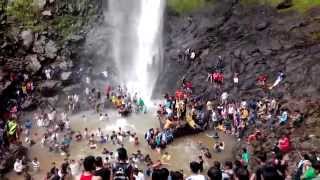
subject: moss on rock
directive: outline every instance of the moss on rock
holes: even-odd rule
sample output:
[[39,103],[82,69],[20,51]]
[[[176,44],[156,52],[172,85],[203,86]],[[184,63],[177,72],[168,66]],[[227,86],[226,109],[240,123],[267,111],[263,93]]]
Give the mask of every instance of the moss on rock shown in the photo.
[[[296,10],[303,13],[314,7],[319,6],[320,6],[320,0],[292,0],[292,2],[293,6],[285,10]],[[280,3],[284,1],[282,0],[241,0],[241,3],[244,5],[259,5],[257,4],[264,5],[270,5],[274,7],[275,7]]]
[[35,7],[33,0],[16,0],[14,1],[13,1],[7,5],[6,10],[7,15],[23,25],[29,28],[36,25],[38,23],[39,19],[40,10],[39,9],[36,5]]
[[180,13],[183,13],[192,11],[199,8],[204,7],[208,2],[209,4],[210,0],[168,0],[168,6],[174,10]]

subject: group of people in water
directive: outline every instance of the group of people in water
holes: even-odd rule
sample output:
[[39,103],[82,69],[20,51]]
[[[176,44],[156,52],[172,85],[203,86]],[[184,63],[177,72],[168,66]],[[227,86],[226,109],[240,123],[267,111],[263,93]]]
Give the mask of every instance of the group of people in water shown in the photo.
[[[105,122],[112,121],[105,109],[111,106],[122,116],[127,116],[134,112],[139,113],[147,113],[147,108],[144,101],[137,93],[131,94],[125,87],[106,85],[102,91],[92,87],[90,78],[86,76],[83,94],[72,93],[66,97],[66,106],[61,110],[51,106],[37,110],[32,117],[22,116],[23,106],[32,96],[35,87],[27,74],[10,75],[10,81],[13,85],[9,97],[15,97],[7,101],[0,125],[0,160],[8,152],[10,145],[19,144],[22,136],[24,139],[23,144],[31,146],[39,142],[42,147],[67,157],[59,168],[54,162],[45,179],[53,180],[75,178],[82,180],[101,179],[105,180],[116,179],[143,180],[149,177],[154,180],[165,180],[169,178],[173,180],[204,180],[208,178],[212,180],[283,179],[287,178],[308,180],[318,178],[320,169],[320,160],[316,153],[303,155],[294,174],[288,174],[288,155],[294,146],[290,140],[290,134],[283,133],[274,146],[271,156],[263,151],[255,151],[254,145],[265,140],[265,128],[272,129],[289,126],[300,127],[304,120],[303,114],[298,110],[292,112],[288,109],[281,107],[278,99],[274,97],[241,99],[234,97],[222,89],[226,80],[223,73],[223,64],[221,56],[218,61],[218,69],[208,75],[208,81],[216,87],[216,91],[220,93],[218,98],[209,100],[204,97],[194,94],[193,83],[183,78],[181,88],[173,95],[165,94],[163,102],[159,104],[157,112],[161,127],[150,128],[145,134],[145,139],[152,149],[157,150],[160,154],[158,161],[152,161],[150,155],[143,155],[139,149],[129,157],[125,148],[127,141],[135,146],[139,147],[140,142],[136,133],[118,128],[108,134],[101,127],[93,131],[86,128],[82,131],[73,131],[69,115],[89,108],[94,110],[101,121]],[[191,176],[182,171],[169,171],[167,168],[170,163],[171,155],[164,151],[165,147],[176,138],[184,134],[197,133],[206,130],[214,130],[213,135],[207,135],[213,138],[215,142],[209,148],[199,142],[199,157],[190,163]],[[226,143],[219,139],[219,133],[223,133],[235,136],[240,141],[245,142],[244,148],[237,153],[237,160],[233,162],[227,161],[222,165],[217,161],[212,160],[212,152],[220,153],[224,151]],[[88,147],[92,150],[109,143],[119,147],[115,153],[105,148],[99,157],[89,156],[83,159],[76,160],[69,157],[71,143],[84,141],[88,142]],[[30,160],[23,156],[16,159],[13,168],[17,174],[23,174],[26,180],[32,178],[28,172],[30,166],[34,172],[38,172],[40,168],[40,163],[37,157]],[[285,74],[280,71],[274,83],[268,87],[268,78],[265,74],[257,77],[257,85],[265,90],[271,90],[278,86],[285,78]],[[241,81],[239,74],[235,73],[233,79],[234,86],[236,89]],[[257,157],[258,167],[250,167],[253,153]],[[46,70],[45,74],[47,79],[52,79],[50,72]],[[32,134],[35,125],[38,129],[36,133]],[[195,54],[192,50],[190,54],[194,60]],[[86,119],[86,114],[81,118]]]

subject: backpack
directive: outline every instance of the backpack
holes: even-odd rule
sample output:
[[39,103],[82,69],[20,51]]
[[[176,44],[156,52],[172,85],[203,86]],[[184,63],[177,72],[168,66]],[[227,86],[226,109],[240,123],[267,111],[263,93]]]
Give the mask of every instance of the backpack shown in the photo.
[[130,168],[131,168],[130,164],[126,163],[116,163],[114,168],[113,169],[113,180],[127,180],[131,179],[129,178],[130,174]]

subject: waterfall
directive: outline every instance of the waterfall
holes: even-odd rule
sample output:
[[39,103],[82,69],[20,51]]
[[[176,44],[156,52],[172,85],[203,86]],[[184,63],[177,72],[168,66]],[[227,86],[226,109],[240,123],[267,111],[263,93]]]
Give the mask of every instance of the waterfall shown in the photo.
[[162,65],[162,22],[165,0],[109,0],[108,3],[106,21],[109,21],[113,29],[112,34],[112,55],[119,73],[119,78],[123,85],[125,85],[132,94],[136,92],[147,101],[151,99],[152,93],[160,70]]

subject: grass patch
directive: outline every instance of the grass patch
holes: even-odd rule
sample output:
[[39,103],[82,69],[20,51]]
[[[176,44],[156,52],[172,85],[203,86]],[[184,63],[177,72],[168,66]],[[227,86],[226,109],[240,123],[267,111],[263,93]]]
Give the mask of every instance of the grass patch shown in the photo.
[[176,11],[180,13],[182,13],[189,12],[202,7],[207,3],[208,3],[208,0],[168,0],[168,6],[175,10]]
[[10,16],[20,23],[27,27],[31,27],[35,26],[38,22],[39,19],[36,17],[39,17],[40,12],[37,6],[34,5],[33,0],[15,0],[8,4],[8,5],[6,8],[6,12],[8,16]]
[[63,38],[65,38],[69,36],[71,34],[76,31],[80,28],[82,24],[81,23],[81,17],[69,15],[65,15],[63,16],[59,16],[54,19],[52,23],[53,26],[55,30],[59,32]]
[[[304,12],[310,9],[311,8],[318,6],[320,6],[320,0],[293,0],[293,5],[290,9],[289,7],[288,10],[296,10],[300,12]],[[265,5],[270,5],[274,7],[276,7],[280,2],[281,4],[282,0],[241,0],[241,3],[244,5],[258,5],[256,4]]]
[[316,41],[320,41],[320,31],[316,32],[311,33],[311,38]]

